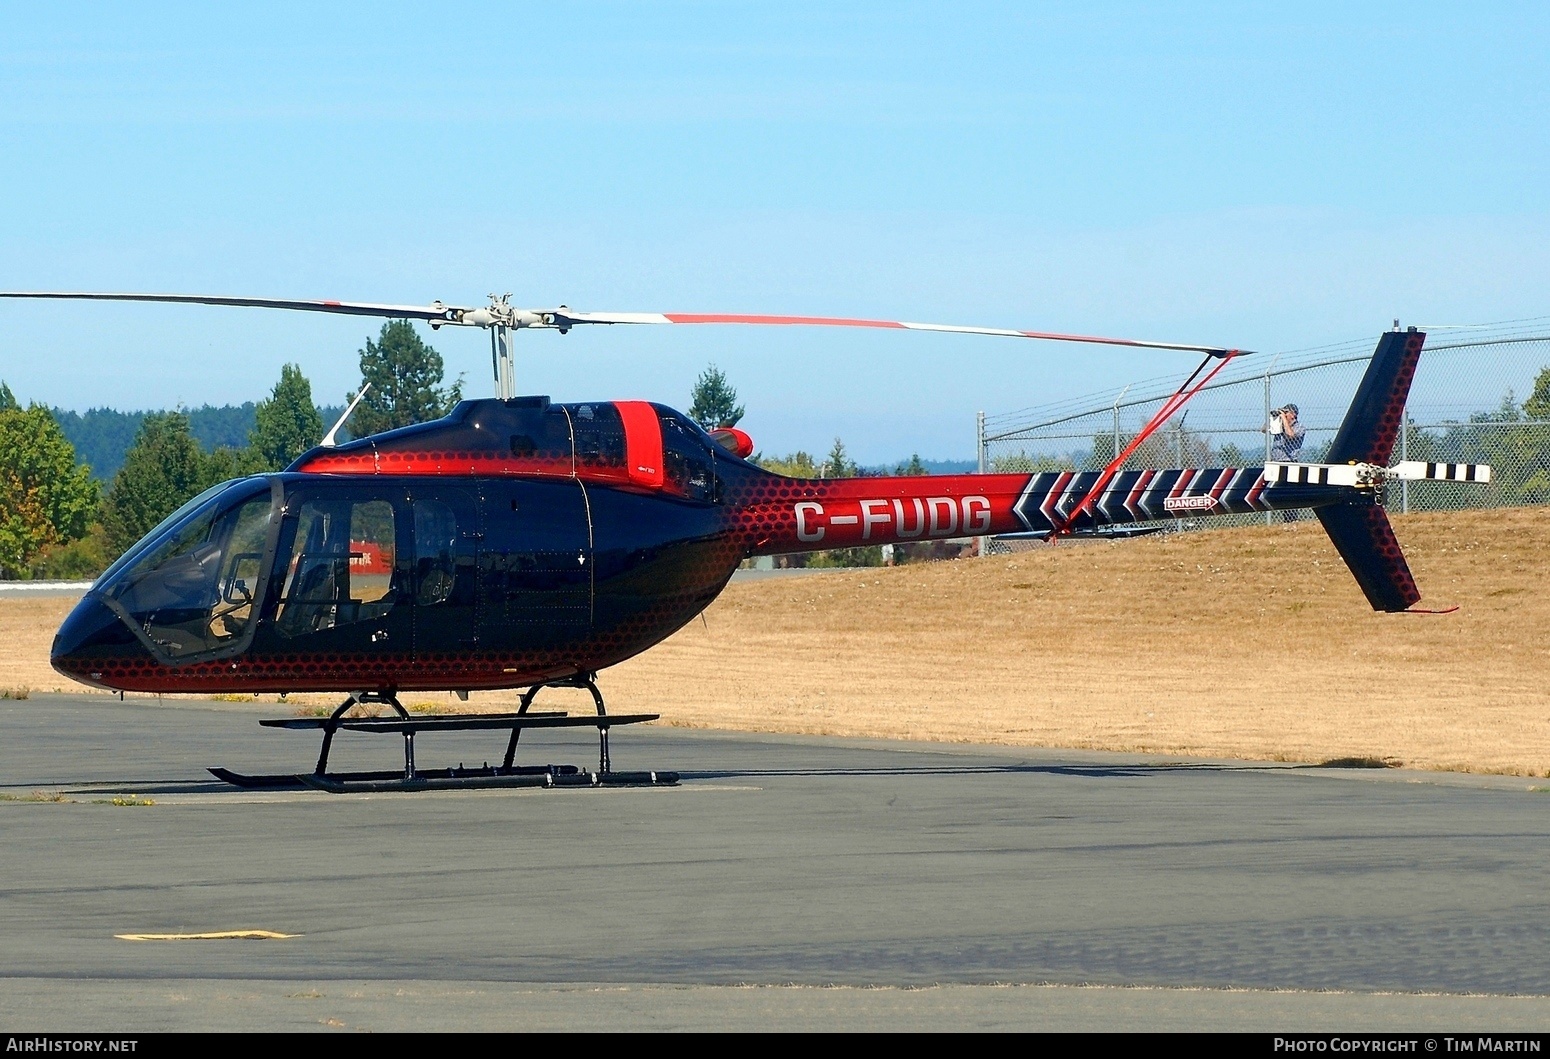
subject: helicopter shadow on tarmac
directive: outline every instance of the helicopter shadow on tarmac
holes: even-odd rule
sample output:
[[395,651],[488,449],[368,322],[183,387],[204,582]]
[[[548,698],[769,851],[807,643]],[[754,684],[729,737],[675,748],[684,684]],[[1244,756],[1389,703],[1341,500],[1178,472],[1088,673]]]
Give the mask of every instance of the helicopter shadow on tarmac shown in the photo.
[[[1263,766],[1220,763],[1164,762],[1121,764],[1073,764],[937,765],[860,767],[736,768],[679,771],[680,778],[686,782],[796,778],[972,777],[1029,775],[1091,779],[1135,779],[1180,772],[1222,772],[1259,771]],[[151,797],[156,796],[229,794],[237,797],[249,793],[214,779],[96,779],[75,781],[64,779],[46,783],[0,784],[0,796],[18,797],[44,790],[68,798]]]
[[1105,765],[1093,764],[1032,764],[854,767],[759,768],[712,770],[682,770],[678,773],[683,780],[714,780],[789,777],[849,777],[860,778],[906,776],[937,777],[953,776],[1040,775],[1095,779],[1115,779],[1138,778],[1179,771],[1237,771],[1252,770],[1253,766],[1206,763],[1167,762]]

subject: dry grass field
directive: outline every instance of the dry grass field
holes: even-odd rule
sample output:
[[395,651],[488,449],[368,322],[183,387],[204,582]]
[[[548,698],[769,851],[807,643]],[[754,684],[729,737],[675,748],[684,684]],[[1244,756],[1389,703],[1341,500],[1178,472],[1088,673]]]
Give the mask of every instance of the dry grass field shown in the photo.
[[[1428,607],[1461,606],[1450,615],[1373,614],[1316,522],[1154,537],[1125,542],[1066,544],[1010,556],[742,583],[731,586],[706,614],[659,647],[603,675],[612,709],[660,711],[671,724],[763,731],[1145,751],[1149,753],[1318,762],[1352,756],[1418,767],[1546,775],[1550,764],[1550,604],[1547,594],[1550,510],[1401,515],[1394,520]],[[45,691],[65,684],[46,664],[48,641],[71,600],[0,600],[0,689],[22,685]],[[500,709],[514,694],[474,695],[478,708]]]

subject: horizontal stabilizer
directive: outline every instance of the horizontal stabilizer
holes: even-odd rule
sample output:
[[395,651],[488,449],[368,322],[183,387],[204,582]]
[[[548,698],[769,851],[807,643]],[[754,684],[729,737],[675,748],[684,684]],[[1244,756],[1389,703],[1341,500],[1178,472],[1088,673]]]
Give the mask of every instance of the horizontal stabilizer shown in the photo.
[[1421,596],[1383,508],[1371,503],[1346,503],[1317,508],[1315,513],[1375,611],[1403,612],[1420,600]]
[[1354,486],[1368,483],[1371,479],[1364,480],[1360,475],[1359,464],[1336,465],[1291,463],[1269,463],[1264,467],[1263,478],[1269,484],[1296,484]]
[[1270,463],[1263,468],[1263,479],[1270,484],[1290,484],[1370,487],[1380,479],[1401,480],[1430,480],[1485,484],[1491,482],[1492,468],[1484,464],[1402,461],[1391,469],[1365,463],[1336,464]]
[[1461,463],[1439,463],[1416,461],[1402,461],[1393,468],[1391,475],[1399,480],[1441,480],[1463,482],[1490,483],[1492,471],[1490,465]]

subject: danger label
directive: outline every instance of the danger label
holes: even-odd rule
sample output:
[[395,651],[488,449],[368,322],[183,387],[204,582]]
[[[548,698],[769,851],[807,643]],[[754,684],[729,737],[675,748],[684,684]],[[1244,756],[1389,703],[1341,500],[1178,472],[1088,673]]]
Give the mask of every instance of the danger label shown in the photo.
[[1207,511],[1215,508],[1218,504],[1217,498],[1208,495],[1204,496],[1193,496],[1171,497],[1165,498],[1163,503],[1164,509],[1171,512],[1176,511]]

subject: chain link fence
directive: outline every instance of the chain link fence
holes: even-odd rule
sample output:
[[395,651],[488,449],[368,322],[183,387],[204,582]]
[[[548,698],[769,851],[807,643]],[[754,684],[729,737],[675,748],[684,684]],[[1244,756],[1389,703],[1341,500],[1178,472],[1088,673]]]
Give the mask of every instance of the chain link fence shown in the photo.
[[[1468,487],[1433,481],[1403,482],[1389,493],[1389,507],[1405,511],[1513,506],[1550,503],[1550,317],[1497,326],[1432,328],[1418,367],[1394,459],[1487,463],[1494,468],[1490,485]],[[1322,462],[1376,345],[1376,338],[1288,353],[1255,355],[1232,363],[1124,463],[1127,468],[1259,466],[1268,460],[1273,439],[1266,429],[1273,410],[1294,404],[1305,433],[1300,461]],[[1065,402],[994,415],[978,416],[979,470],[988,473],[1028,473],[1050,470],[1101,470],[1133,438],[1178,386],[1180,376],[1134,383],[1125,388]],[[1180,529],[1262,521],[1270,516],[1242,515],[1168,524]],[[1006,550],[1012,542],[992,541],[991,550]]]

